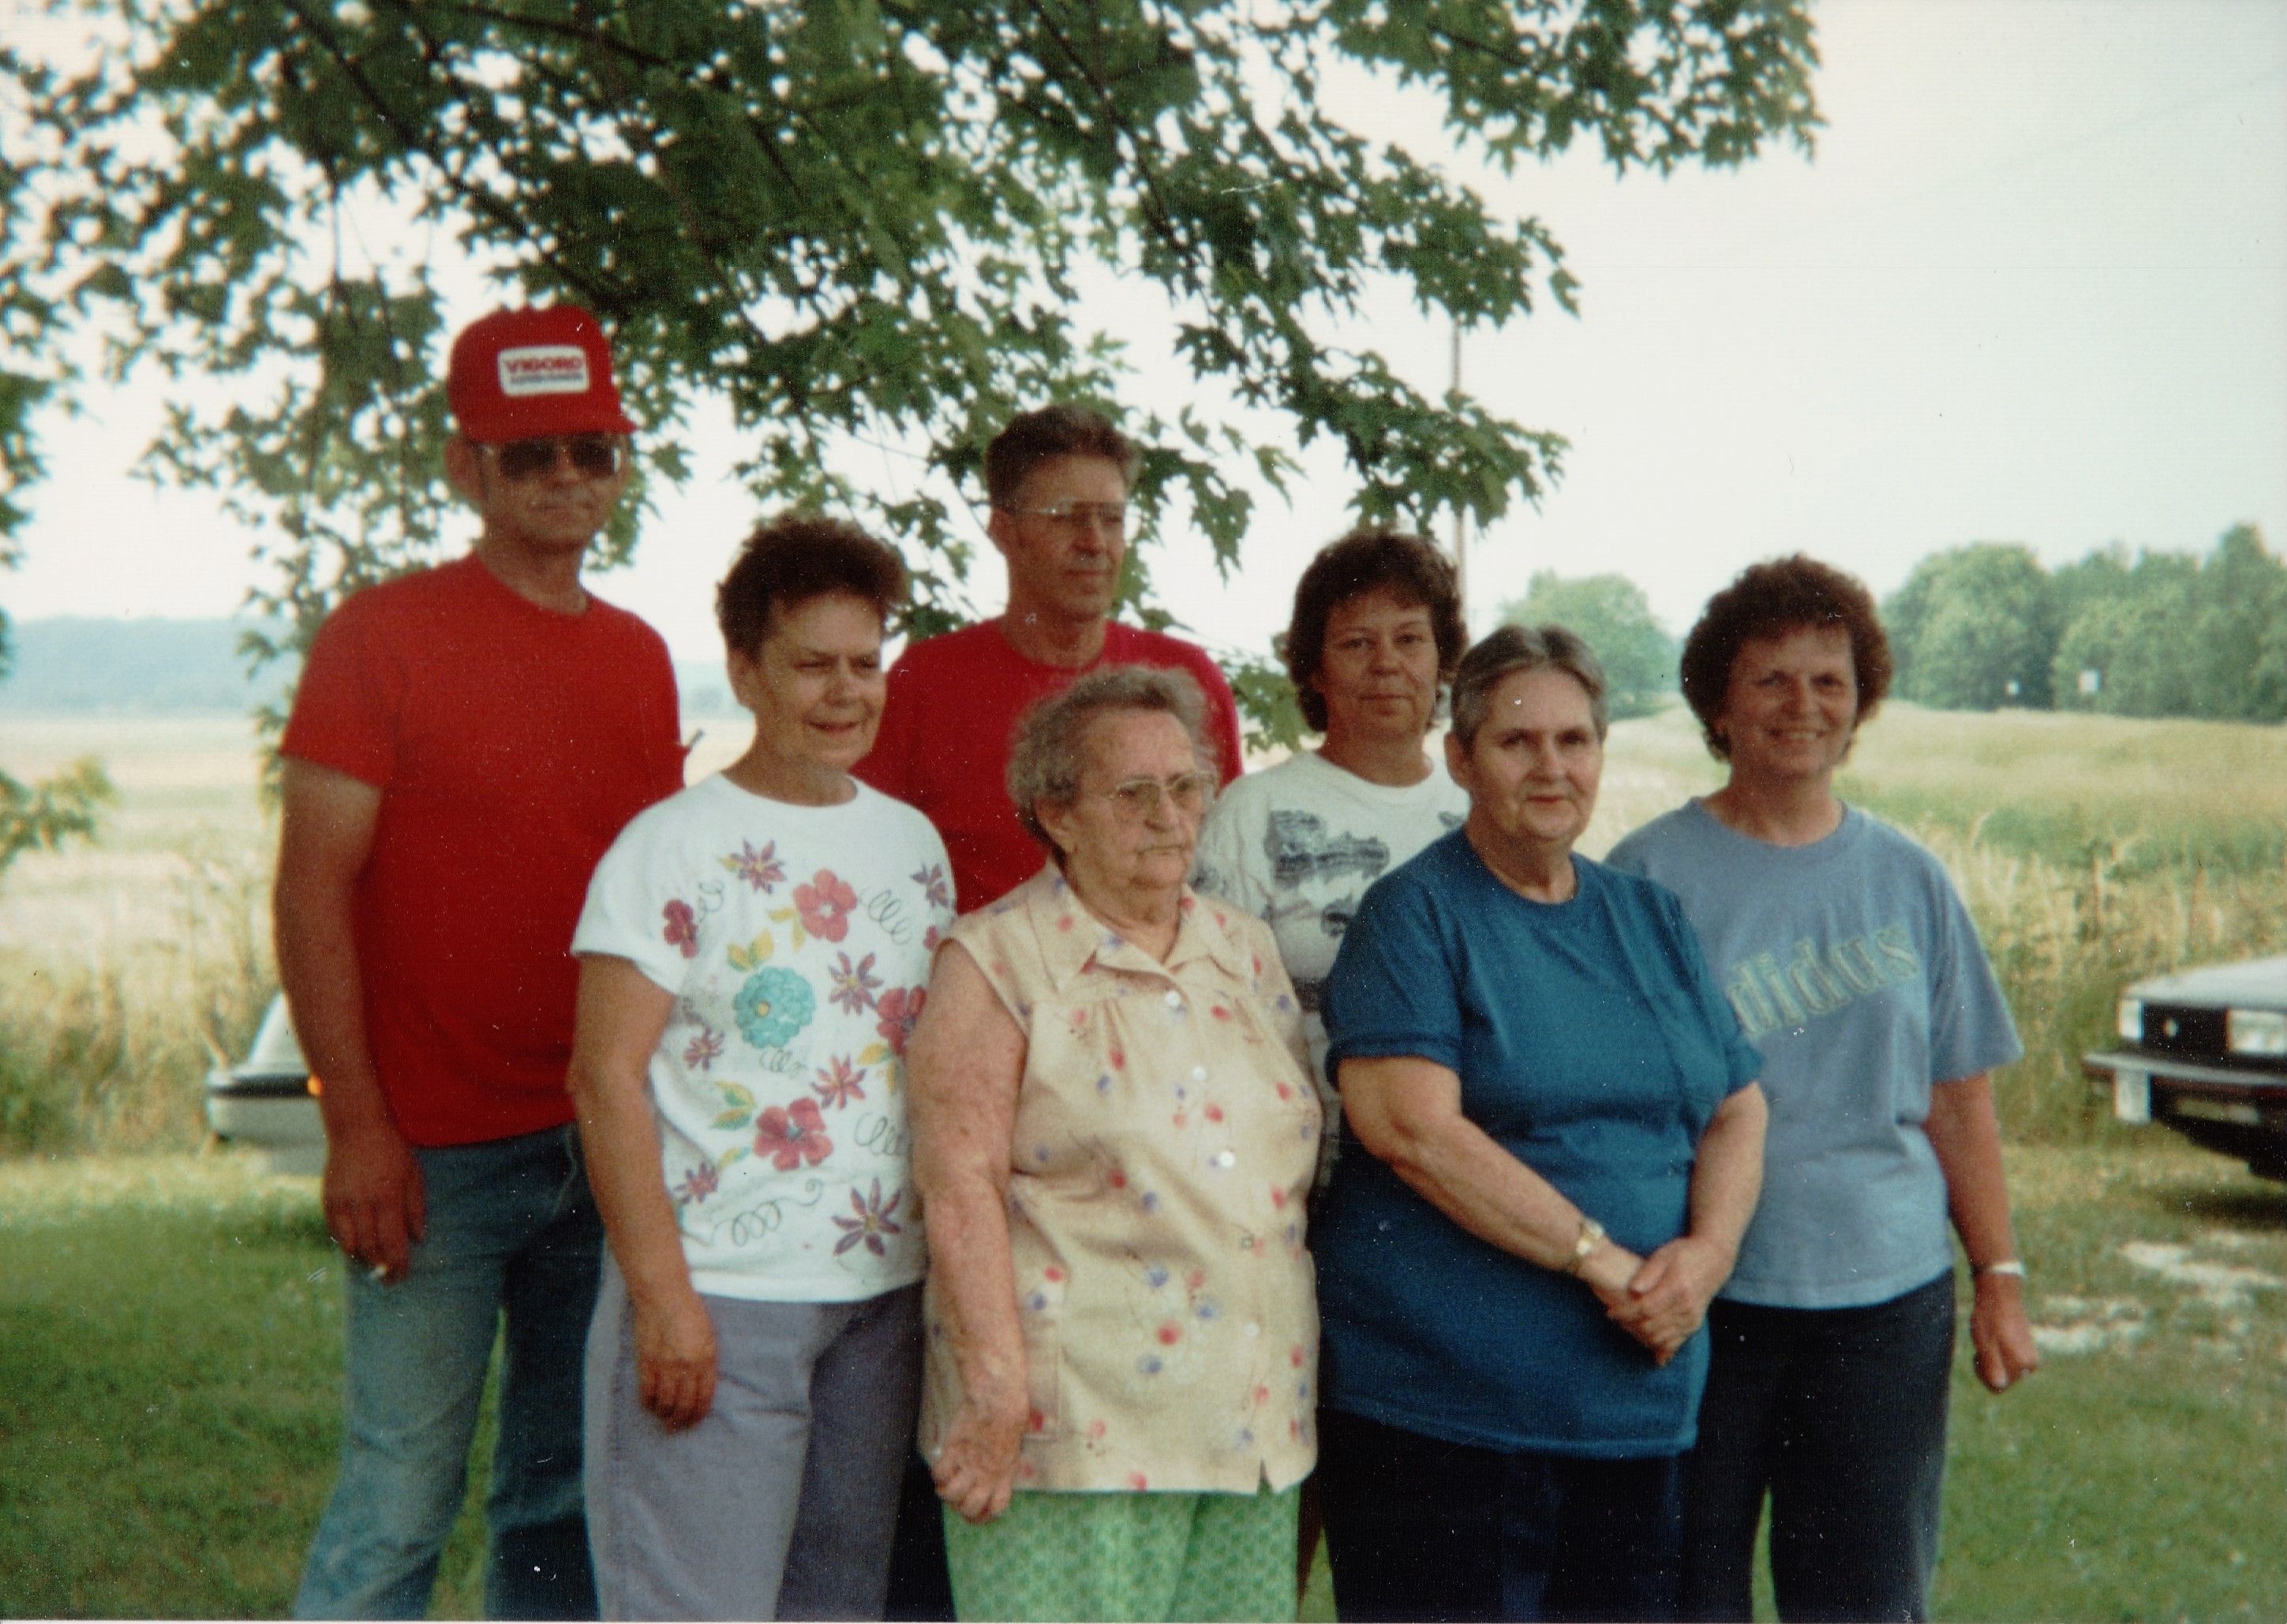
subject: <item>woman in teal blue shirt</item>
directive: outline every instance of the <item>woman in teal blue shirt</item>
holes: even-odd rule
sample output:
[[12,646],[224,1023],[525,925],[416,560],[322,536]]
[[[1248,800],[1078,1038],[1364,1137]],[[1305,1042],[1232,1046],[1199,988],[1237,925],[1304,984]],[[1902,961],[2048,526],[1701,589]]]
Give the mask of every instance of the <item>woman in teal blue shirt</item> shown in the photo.
[[1764,1114],[1756,1057],[1709,975],[1673,895],[1572,855],[1595,806],[1605,728],[1602,674],[1577,637],[1555,628],[1504,628],[1470,651],[1457,673],[1447,763],[1472,800],[1468,821],[1370,890],[1336,962],[1324,1005],[1349,1140],[1313,1226],[1323,1315],[1320,1488],[1341,1618],[1662,1618],[1674,1612],[1682,1454],[1690,1446],[1706,1359],[1701,1319],[1730,1267],[1759,1187]]

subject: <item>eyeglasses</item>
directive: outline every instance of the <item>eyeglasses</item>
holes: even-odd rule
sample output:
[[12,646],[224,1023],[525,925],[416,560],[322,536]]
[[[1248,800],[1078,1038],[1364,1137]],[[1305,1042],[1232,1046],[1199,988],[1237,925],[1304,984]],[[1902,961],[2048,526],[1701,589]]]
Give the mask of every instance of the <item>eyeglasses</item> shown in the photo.
[[1046,508],[1024,508],[1006,505],[1001,510],[1014,515],[1036,518],[1074,528],[1107,531],[1115,535],[1125,535],[1128,521],[1128,510],[1124,504],[1081,502],[1073,502]]
[[479,448],[492,452],[500,476],[511,482],[521,482],[554,473],[562,457],[567,457],[574,471],[586,478],[607,478],[620,471],[626,460],[626,447],[617,437],[603,434],[582,434],[523,440]]
[[1096,792],[1113,803],[1123,817],[1141,821],[1159,816],[1164,800],[1171,803],[1179,812],[1194,817],[1203,811],[1214,782],[1208,774],[1193,771],[1163,781],[1145,776],[1125,780],[1107,791]]

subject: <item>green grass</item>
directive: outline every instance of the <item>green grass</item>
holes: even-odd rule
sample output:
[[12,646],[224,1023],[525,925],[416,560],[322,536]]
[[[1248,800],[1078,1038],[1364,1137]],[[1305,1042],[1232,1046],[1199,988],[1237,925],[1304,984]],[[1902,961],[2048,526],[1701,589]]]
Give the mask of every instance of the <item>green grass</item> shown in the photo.
[[[261,1179],[237,1156],[175,1156],[0,1163],[0,1615],[276,1617],[285,1611],[335,1469],[340,1381],[339,1264],[321,1229],[313,1181]],[[2127,1145],[2014,1148],[2009,1163],[2046,1366],[2018,1390],[1997,1399],[1958,1365],[1937,1617],[1977,1620],[2202,1620],[2287,1617],[2287,1569],[2275,1554],[2287,1502],[2278,1450],[2287,1422],[2287,1190],[2164,1137]],[[480,1601],[480,1538],[473,1498],[447,1551],[433,1614],[474,1617]],[[2188,1248],[2178,1262],[2245,1271],[2236,1301],[2153,1268],[2174,1254],[2123,1252],[2130,1245]],[[1303,1616],[1333,1617],[1322,1560]],[[2133,1323],[2133,1337],[2095,1335]]]
[[[340,1431],[341,1332],[340,1260],[325,1234],[312,1180],[263,1179],[245,1158],[222,1154],[0,1165],[0,1616],[284,1617],[333,1474]],[[477,1617],[481,1604],[481,1538],[471,1501],[447,1552],[434,1612],[438,1617]],[[490,1405],[479,1454],[489,1455]]]

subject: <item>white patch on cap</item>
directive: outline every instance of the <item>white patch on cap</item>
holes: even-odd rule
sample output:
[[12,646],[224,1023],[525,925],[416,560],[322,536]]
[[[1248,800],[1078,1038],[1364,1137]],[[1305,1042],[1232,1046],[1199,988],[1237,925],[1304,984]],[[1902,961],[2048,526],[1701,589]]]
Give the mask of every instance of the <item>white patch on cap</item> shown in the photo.
[[501,351],[497,359],[499,384],[503,396],[512,399],[556,394],[579,394],[587,392],[590,385],[587,353],[580,345],[530,345]]

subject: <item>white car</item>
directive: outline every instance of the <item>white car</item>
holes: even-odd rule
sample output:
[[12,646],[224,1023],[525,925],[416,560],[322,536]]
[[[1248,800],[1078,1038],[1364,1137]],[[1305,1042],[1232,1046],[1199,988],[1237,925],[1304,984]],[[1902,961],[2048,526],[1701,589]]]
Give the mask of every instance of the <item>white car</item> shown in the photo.
[[270,1173],[311,1175],[323,1171],[326,1145],[317,1099],[321,1085],[311,1073],[301,1051],[282,995],[273,999],[246,1058],[237,1066],[210,1072],[206,1089],[206,1116],[213,1134],[226,1142],[265,1151]]
[[2287,1181],[2287,955],[2198,968],[2135,982],[2126,989],[2118,1004],[2117,1026],[2122,1049],[2084,1056],[2084,1067],[2110,1095],[2116,1118],[2129,1123],[2159,1122],[2203,1146],[2245,1161],[2252,1173]]

